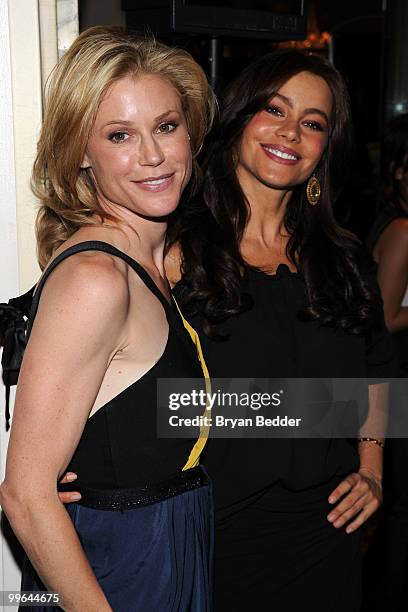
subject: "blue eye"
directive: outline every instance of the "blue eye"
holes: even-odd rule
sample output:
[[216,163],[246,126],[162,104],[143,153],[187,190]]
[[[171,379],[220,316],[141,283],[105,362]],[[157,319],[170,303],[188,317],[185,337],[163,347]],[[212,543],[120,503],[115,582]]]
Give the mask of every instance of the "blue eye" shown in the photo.
[[109,135],[109,140],[116,144],[124,142],[128,138],[128,134],[125,132],[117,131]]

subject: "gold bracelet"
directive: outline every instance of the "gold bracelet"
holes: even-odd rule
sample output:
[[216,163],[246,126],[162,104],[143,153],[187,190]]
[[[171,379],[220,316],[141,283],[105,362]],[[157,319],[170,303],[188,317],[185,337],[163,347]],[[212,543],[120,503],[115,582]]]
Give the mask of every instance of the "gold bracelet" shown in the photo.
[[384,440],[380,439],[373,438],[369,437],[361,437],[363,438],[358,438],[358,442],[370,442],[378,445],[382,448],[384,448],[384,444],[385,444]]

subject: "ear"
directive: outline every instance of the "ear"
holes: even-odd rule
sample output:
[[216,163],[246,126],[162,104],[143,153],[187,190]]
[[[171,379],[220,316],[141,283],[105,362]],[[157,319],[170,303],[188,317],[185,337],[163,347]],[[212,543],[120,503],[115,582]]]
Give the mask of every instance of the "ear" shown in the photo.
[[82,163],[81,164],[81,169],[86,169],[91,167],[91,163],[89,157],[88,158],[87,152],[85,152]]

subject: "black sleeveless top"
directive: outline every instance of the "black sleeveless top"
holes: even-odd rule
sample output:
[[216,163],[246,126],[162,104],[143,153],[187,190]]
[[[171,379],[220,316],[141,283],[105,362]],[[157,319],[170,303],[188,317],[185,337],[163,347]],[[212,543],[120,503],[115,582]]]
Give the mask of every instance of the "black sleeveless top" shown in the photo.
[[[301,321],[297,315],[306,298],[306,284],[300,273],[290,271],[286,265],[280,263],[276,275],[271,275],[249,268],[243,289],[253,299],[253,306],[245,312],[232,316],[218,326],[219,332],[226,337],[220,341],[207,337],[203,332],[200,316],[192,317],[191,323],[200,335],[207,364],[213,379],[222,378],[371,378],[379,381],[394,376],[394,355],[390,336],[385,327],[382,312],[378,314],[382,324],[366,335],[348,334],[335,328],[321,325],[319,321]],[[203,461],[212,479],[217,524],[222,525],[225,518],[234,516],[237,521],[241,510],[262,507],[261,515],[268,521],[267,507],[269,490],[276,504],[276,487],[294,491],[311,491],[316,487],[335,478],[345,477],[358,468],[359,458],[356,445],[345,439],[220,439],[210,439],[203,454]],[[176,289],[176,295],[182,296],[186,289],[181,282]],[[378,288],[374,274],[369,279],[377,292]],[[257,515],[253,520],[259,522],[261,517]]]
[[[122,259],[130,266],[161,303],[165,311],[169,327],[168,339],[163,354],[147,373],[125,389],[94,413],[87,421],[81,438],[67,469],[79,474],[74,488],[83,486],[106,489],[136,487],[163,481],[181,472],[187,461],[195,441],[190,439],[170,439],[158,438],[156,430],[157,392],[157,380],[161,378],[203,378],[203,371],[194,345],[184,326],[174,302],[169,303],[143,267],[124,253],[102,241],[87,241],[74,246],[59,254],[46,270],[35,292],[31,310],[29,332],[34,321],[44,284],[50,274],[60,262],[77,253],[92,250],[102,251]],[[67,487],[59,485],[60,491]],[[73,489],[71,484],[66,488]]]
[[391,204],[387,204],[381,211],[375,221],[371,228],[367,240],[367,245],[372,251],[380,236],[383,232],[390,224],[393,220],[400,218],[404,218],[408,217],[402,210],[398,209]]

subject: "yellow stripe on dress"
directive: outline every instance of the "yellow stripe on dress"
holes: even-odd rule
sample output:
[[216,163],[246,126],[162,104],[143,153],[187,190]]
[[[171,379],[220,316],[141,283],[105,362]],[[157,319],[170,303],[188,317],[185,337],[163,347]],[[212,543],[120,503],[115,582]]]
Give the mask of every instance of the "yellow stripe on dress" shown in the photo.
[[211,392],[211,382],[207,366],[204,357],[199,337],[195,330],[184,317],[178,305],[176,300],[173,295],[173,298],[185,328],[189,334],[196,347],[197,352],[205,380],[205,385],[207,397],[206,408],[203,417],[203,424],[200,428],[200,434],[194,446],[191,451],[188,459],[182,470],[184,471],[196,467],[199,463],[200,456],[203,449],[209,436],[209,426],[204,423],[208,423],[211,416],[211,410],[208,399]]

